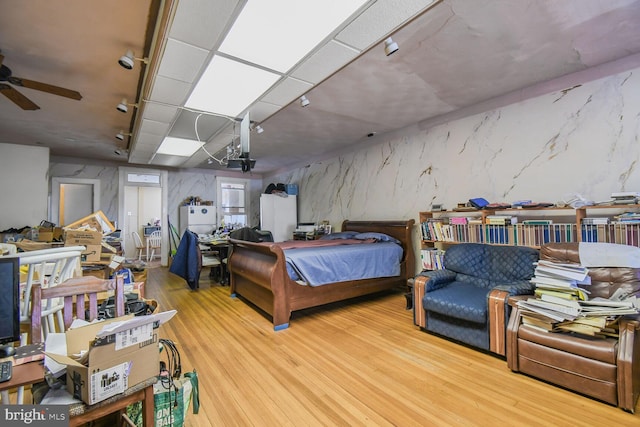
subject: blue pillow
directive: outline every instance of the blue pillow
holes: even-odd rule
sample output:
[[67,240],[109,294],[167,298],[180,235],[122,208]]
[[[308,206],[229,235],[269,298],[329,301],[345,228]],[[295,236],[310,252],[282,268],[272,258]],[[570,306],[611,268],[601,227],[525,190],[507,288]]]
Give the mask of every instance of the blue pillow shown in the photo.
[[397,244],[401,244],[401,242],[393,237],[383,233],[373,232],[366,232],[357,234],[352,238],[363,240],[370,239],[374,239],[381,242],[392,242]]
[[327,234],[321,237],[320,240],[327,240],[346,239],[350,239],[355,238],[353,237],[359,233],[355,231],[345,231],[343,232],[339,232],[335,233]]

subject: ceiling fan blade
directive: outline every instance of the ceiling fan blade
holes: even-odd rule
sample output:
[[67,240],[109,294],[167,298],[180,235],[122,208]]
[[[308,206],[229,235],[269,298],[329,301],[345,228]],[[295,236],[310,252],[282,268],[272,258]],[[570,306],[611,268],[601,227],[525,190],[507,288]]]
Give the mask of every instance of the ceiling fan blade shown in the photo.
[[64,88],[35,81],[12,76],[7,79],[10,83],[15,85],[23,87],[37,90],[77,100],[81,100],[82,98],[81,94],[76,91]]
[[12,87],[8,85],[0,83],[0,92],[9,99],[24,110],[37,110],[41,108],[18,91]]

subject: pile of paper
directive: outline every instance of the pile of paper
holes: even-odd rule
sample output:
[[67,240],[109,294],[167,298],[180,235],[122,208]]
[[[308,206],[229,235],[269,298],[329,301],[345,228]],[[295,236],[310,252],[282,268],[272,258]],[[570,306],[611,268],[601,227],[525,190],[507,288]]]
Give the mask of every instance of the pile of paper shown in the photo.
[[530,281],[536,285],[535,296],[518,302],[518,306],[522,309],[522,319],[525,324],[548,331],[569,331],[592,336],[618,336],[617,320],[620,316],[639,313],[640,301],[634,296],[625,295],[621,291],[613,294],[609,299],[599,298],[590,299],[587,288],[591,283],[588,269],[580,265],[555,263],[542,260],[537,263],[534,276]]

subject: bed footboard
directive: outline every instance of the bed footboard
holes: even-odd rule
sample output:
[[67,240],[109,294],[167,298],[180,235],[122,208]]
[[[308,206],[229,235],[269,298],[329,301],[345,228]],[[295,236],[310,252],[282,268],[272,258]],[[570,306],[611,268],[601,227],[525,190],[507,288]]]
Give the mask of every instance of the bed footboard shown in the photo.
[[231,240],[233,247],[229,261],[229,269],[231,273],[230,291],[232,296],[240,295],[273,317],[273,322],[275,330],[287,328],[291,312],[287,290],[288,276],[283,251],[275,245],[235,240]]

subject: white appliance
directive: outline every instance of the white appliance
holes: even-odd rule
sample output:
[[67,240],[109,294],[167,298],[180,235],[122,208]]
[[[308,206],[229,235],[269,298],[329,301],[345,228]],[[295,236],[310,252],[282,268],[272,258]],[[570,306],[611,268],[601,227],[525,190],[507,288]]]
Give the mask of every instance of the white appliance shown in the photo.
[[180,236],[184,235],[184,230],[188,229],[197,234],[213,234],[217,224],[216,217],[216,210],[215,206],[188,205],[186,206],[180,206],[179,217]]
[[260,200],[260,218],[261,230],[269,231],[273,234],[274,242],[279,242],[293,239],[293,233],[297,225],[297,199],[295,195],[289,195],[286,197],[274,194],[262,194]]

